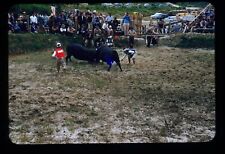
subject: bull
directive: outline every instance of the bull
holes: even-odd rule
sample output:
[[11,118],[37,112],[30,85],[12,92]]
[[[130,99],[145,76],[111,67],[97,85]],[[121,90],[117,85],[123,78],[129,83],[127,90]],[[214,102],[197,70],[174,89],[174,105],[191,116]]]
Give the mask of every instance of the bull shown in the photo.
[[71,56],[72,56],[77,59],[82,60],[84,60],[90,62],[96,62],[97,56],[96,58],[97,53],[95,52],[98,52],[94,49],[89,49],[79,44],[75,43],[68,45],[66,49],[67,53],[66,60],[66,64],[68,64],[68,60],[72,61],[71,60]]
[[98,63],[101,59],[104,63],[105,61],[109,66],[107,70],[110,71],[110,70],[112,66],[112,62],[113,64],[114,60],[119,67],[121,71],[123,71],[122,70],[118,53],[116,51],[109,47],[105,45],[101,45],[96,49],[89,49],[79,44],[75,43],[68,45],[66,49],[67,53],[66,60],[66,64],[68,64],[68,60],[72,61],[71,60],[71,56],[72,56],[77,59],[81,60],[85,60],[89,62],[94,62]]
[[119,56],[116,50],[113,49],[105,45],[103,45],[98,48],[97,49],[97,54],[96,58],[97,57],[96,61],[102,60],[102,61],[107,63],[109,67],[108,67],[107,71],[108,70],[109,72],[112,66],[112,62],[113,64],[114,60],[120,69],[121,72],[122,70],[120,62]]

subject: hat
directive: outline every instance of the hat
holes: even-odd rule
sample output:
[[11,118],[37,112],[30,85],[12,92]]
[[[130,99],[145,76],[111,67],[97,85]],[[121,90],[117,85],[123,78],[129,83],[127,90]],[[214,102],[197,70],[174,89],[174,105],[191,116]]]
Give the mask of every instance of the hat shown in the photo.
[[96,13],[96,10],[94,10],[93,13]]

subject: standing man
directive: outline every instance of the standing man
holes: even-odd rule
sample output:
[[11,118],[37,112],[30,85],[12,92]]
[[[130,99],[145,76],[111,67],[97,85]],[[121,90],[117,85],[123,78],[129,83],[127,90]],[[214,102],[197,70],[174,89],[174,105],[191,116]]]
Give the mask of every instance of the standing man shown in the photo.
[[31,32],[36,32],[37,30],[37,23],[38,25],[37,16],[36,17],[35,12],[32,12],[34,13],[30,16],[30,20]]
[[65,53],[62,47],[61,48],[61,43],[57,42],[59,43],[56,43],[56,48],[53,53],[52,55],[53,59],[55,57],[57,59],[56,64],[58,73],[59,73],[61,65],[63,66],[63,69],[66,69],[65,57]]
[[105,21],[107,21],[108,25],[112,25],[112,22],[114,18],[113,19],[113,15],[112,17],[110,12],[109,14],[106,18]]
[[128,40],[129,46],[132,46],[133,48],[134,44],[134,38],[136,34],[136,32],[133,27],[130,27],[128,32],[129,38],[129,42]]

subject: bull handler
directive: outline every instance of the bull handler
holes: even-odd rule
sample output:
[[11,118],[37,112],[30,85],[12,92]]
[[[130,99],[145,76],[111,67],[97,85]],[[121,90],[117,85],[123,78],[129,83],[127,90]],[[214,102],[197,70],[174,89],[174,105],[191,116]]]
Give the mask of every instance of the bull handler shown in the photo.
[[127,55],[128,57],[129,65],[130,63],[131,58],[132,60],[134,65],[135,63],[135,58],[137,53],[136,49],[133,48],[133,45],[130,45],[129,48],[125,48],[123,49],[124,55],[121,59],[122,62],[123,60]]
[[61,45],[61,43],[57,42],[56,44],[56,48],[53,53],[52,56],[52,58],[56,58],[57,59],[56,64],[57,69],[58,73],[59,73],[61,65],[62,65],[63,69],[66,69],[65,57],[65,53]]

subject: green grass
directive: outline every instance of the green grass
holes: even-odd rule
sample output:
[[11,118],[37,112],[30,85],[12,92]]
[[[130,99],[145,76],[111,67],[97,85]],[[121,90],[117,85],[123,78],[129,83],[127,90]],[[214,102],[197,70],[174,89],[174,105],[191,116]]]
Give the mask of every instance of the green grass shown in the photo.
[[196,33],[189,33],[187,34],[178,34],[172,37],[164,39],[161,39],[159,42],[160,45],[166,45],[171,47],[188,48],[203,48],[214,49],[215,47],[215,35],[213,34],[204,34]]
[[[110,13],[114,16],[118,17],[122,17],[123,16],[125,12],[127,12],[131,14],[134,12],[140,12],[145,16],[143,17],[148,17],[153,14],[157,12],[167,13],[172,10],[181,9],[168,6],[158,6],[159,3],[153,2],[152,1],[151,6],[147,7],[145,7],[142,5],[138,7],[137,4],[138,3],[131,3],[134,4],[130,7],[124,7],[126,6],[118,7],[108,7],[107,11],[106,12],[106,7],[101,5],[100,3],[91,3],[88,5],[69,4],[65,4],[60,7],[64,10],[73,10],[74,8],[78,9],[82,11],[91,10],[91,11],[95,10],[98,12],[100,12],[106,14]],[[181,7],[192,6],[204,7],[208,4],[205,2],[194,2],[184,3],[182,2],[177,5],[180,5]],[[144,4],[143,2],[142,4]]]
[[56,42],[58,42],[58,41],[62,43],[63,47],[65,47],[70,43],[75,42],[79,43],[81,42],[79,37],[77,38],[70,37],[59,34],[53,35],[55,34],[44,34],[22,33],[18,34],[10,33],[8,35],[8,51],[10,54],[13,53],[23,53],[35,51],[50,49],[54,49],[55,47]]
[[[168,6],[158,6],[159,2],[152,2],[150,7],[145,7],[142,5],[138,7],[137,4],[138,3],[134,3],[130,2],[133,4],[130,8],[129,6],[128,8],[124,6],[120,7],[110,7],[107,9],[99,3],[91,2],[93,3],[89,3],[89,5],[82,5],[85,3],[67,3],[69,4],[61,3],[57,3],[56,6],[57,7],[56,12],[59,13],[63,10],[71,10],[78,9],[82,11],[84,11],[91,10],[91,11],[95,10],[98,12],[106,13],[110,13],[114,16],[120,17],[124,15],[125,12],[133,13],[134,12],[140,12],[145,16],[149,16],[157,12],[168,13],[168,11],[178,9],[182,9],[180,8],[176,8]],[[9,11],[12,12],[20,13],[22,11],[26,11],[27,14],[32,14],[33,11],[44,14],[45,13],[49,15],[50,15],[51,11],[50,8],[51,4],[15,4],[17,5],[12,5]],[[205,2],[178,2],[180,3],[176,3],[182,7],[193,6],[200,7],[204,7],[209,3]]]

